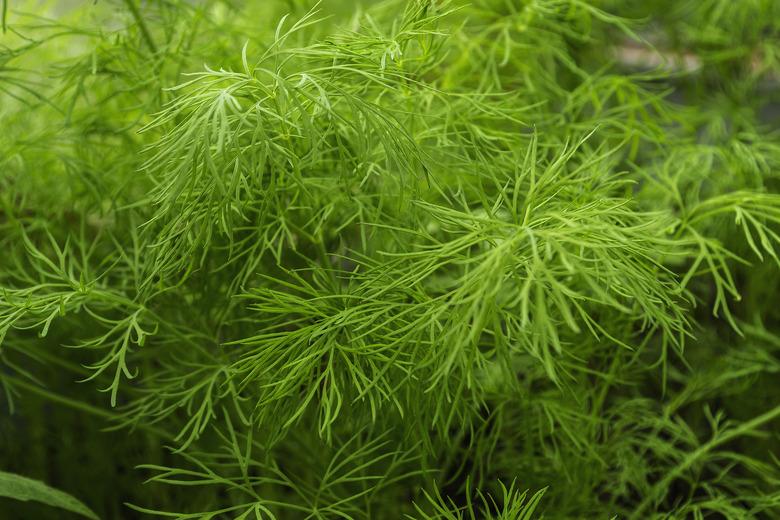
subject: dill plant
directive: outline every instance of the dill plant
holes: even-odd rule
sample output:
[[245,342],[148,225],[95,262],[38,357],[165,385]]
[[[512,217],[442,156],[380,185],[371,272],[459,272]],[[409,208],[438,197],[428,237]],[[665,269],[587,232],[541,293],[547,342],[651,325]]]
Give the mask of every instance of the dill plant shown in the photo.
[[4,400],[0,452],[0,508],[3,518],[64,518],[65,511],[98,518],[406,518],[410,519],[651,518],[773,518],[780,514],[778,256],[780,137],[777,130],[780,72],[780,6],[773,0],[632,1],[604,0],[389,0],[378,2],[103,0],[96,2],[4,2],[0,63],[0,380]]

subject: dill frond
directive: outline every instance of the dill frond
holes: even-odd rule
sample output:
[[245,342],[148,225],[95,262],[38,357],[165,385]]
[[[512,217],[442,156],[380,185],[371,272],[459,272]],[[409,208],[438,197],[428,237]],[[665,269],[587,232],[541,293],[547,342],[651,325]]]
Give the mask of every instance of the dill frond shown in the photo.
[[780,71],[780,13],[774,0],[646,0],[367,0],[361,4],[328,0],[27,2],[1,2],[0,72],[0,397],[7,420],[0,422],[1,509],[22,518],[58,518],[58,513],[10,491],[31,484],[101,518],[284,519],[776,518],[780,513],[779,454],[780,290],[780,135],[777,131]]

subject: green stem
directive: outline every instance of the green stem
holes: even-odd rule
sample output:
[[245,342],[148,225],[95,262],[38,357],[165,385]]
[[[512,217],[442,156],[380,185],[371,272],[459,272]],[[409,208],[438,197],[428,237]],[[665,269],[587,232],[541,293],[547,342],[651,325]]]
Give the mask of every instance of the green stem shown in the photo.
[[719,436],[714,438],[694,451],[663,478],[663,479],[656,483],[651,492],[647,494],[645,498],[634,512],[631,518],[645,518],[641,514],[663,490],[668,488],[672,481],[685,471],[704,455],[718,446],[735,438],[746,434],[756,429],[780,416],[780,405],[771,410]]
[[7,27],[7,18],[8,6],[8,2],[7,0],[3,0],[2,3],[2,29],[3,33],[6,33]]
[[[10,385],[18,387],[43,398],[98,417],[109,420],[116,420],[120,417],[116,414],[100,408],[50,391],[46,389],[10,375],[3,375],[2,380]],[[138,428],[166,439],[173,439],[172,435],[165,431],[156,427],[143,424],[139,424]]]
[[154,54],[157,54],[157,49],[148,27],[142,17],[139,9],[134,0],[124,0],[124,2],[128,8],[130,10],[140,29],[143,37],[147,45]]

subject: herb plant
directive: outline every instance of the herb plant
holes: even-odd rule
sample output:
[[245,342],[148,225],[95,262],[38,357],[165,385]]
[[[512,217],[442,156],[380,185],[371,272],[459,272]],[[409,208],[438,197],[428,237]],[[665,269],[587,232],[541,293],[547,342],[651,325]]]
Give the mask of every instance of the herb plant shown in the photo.
[[780,257],[780,88],[780,3],[774,0],[510,0],[259,1],[113,0],[58,2],[3,0],[0,60],[0,498],[0,518],[65,518],[66,510],[98,518],[285,519],[777,518],[780,514]]

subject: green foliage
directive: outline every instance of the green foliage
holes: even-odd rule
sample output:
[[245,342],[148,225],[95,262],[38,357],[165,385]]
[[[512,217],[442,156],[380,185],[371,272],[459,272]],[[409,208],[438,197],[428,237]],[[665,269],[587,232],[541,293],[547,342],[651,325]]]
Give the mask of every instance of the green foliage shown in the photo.
[[[780,513],[780,385],[780,255],[780,97],[780,11],[773,0],[499,0],[267,1],[103,0],[96,2],[3,2],[0,54],[0,279],[0,460],[4,469],[41,479],[85,501],[75,511],[103,518],[286,519],[776,518]],[[0,504],[14,518],[44,518],[52,512],[18,501]],[[65,497],[36,481],[13,476],[32,491],[17,498]]]
[[[526,501],[527,493],[515,491],[513,484],[508,489],[501,483],[502,501],[500,507],[491,496],[485,496],[480,493],[479,498],[482,504],[479,509],[475,508],[470,496],[467,497],[467,505],[464,509],[459,507],[451,500],[444,499],[437,490],[435,496],[425,495],[433,507],[433,511],[431,515],[418,506],[416,511],[425,519],[459,520],[467,518],[484,518],[494,520],[526,520],[532,518],[535,511],[544,494],[544,489],[537,492]],[[479,516],[475,516],[478,512]]]
[[98,520],[96,514],[78,500],[68,494],[48,486],[42,482],[11,473],[0,472],[0,496],[24,501],[33,500],[55,507],[74,512],[91,519]]

